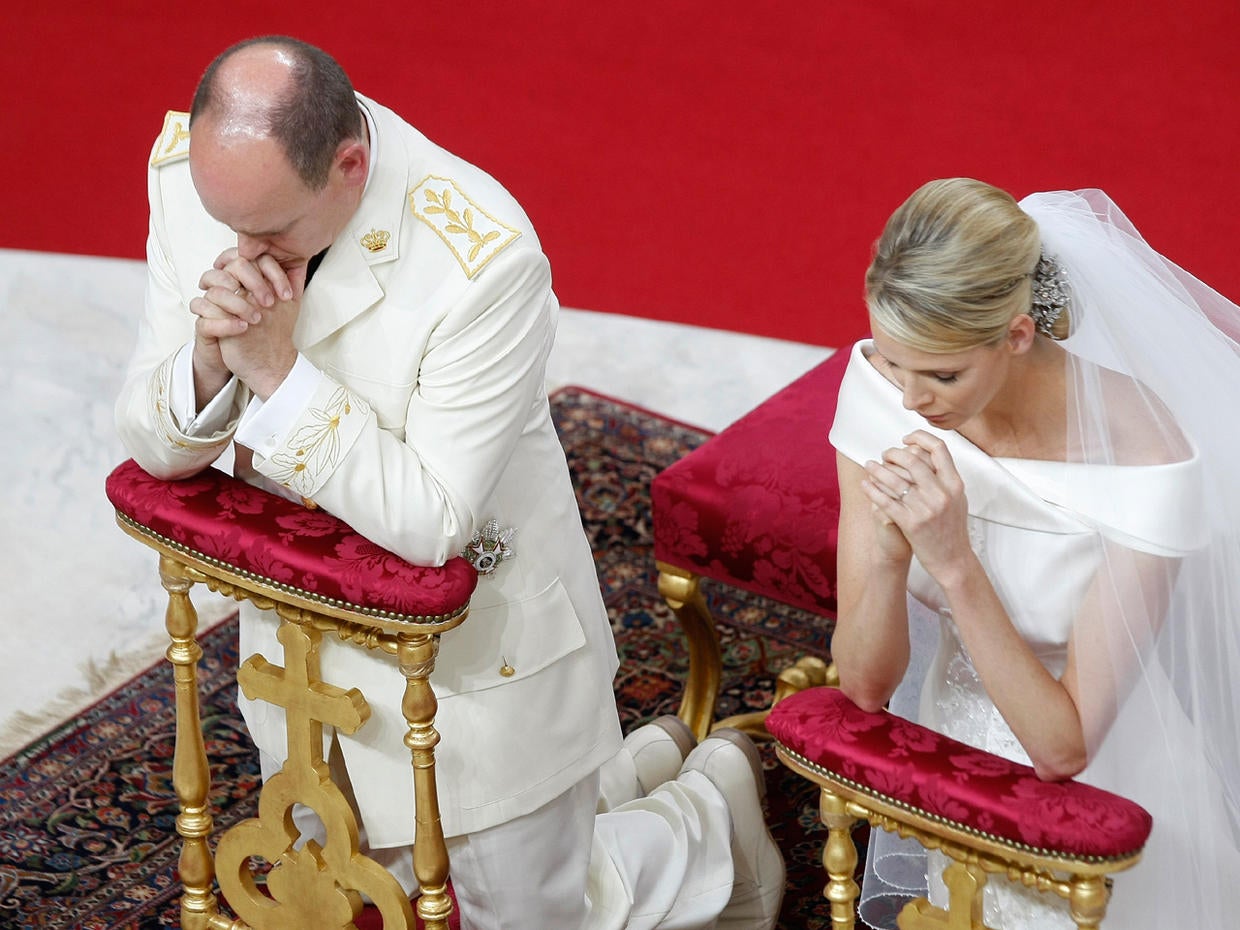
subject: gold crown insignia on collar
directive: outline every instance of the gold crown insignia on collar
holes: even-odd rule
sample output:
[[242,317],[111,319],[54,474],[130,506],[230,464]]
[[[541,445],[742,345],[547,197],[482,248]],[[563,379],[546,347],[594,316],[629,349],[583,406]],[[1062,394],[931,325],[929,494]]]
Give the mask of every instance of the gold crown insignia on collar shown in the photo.
[[361,238],[361,244],[369,251],[373,253],[380,252],[387,248],[391,234],[385,230],[375,230],[373,228]]

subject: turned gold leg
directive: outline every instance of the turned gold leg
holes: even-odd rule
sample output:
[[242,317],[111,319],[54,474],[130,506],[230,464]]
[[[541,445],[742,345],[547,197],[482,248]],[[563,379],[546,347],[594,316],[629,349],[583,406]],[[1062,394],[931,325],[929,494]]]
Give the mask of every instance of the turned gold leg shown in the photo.
[[415,790],[416,821],[413,857],[415,874],[421,888],[416,911],[428,930],[446,930],[453,907],[447,892],[449,861],[440,819],[435,772],[434,748],[441,738],[433,726],[438,704],[429,681],[438,650],[438,638],[430,634],[402,635],[398,636],[398,661],[407,682],[402,707],[409,729],[404,741],[411,751]]
[[706,737],[713,721],[722,673],[722,656],[715,625],[700,590],[700,576],[663,562],[657,562],[659,591],[676,615],[686,636],[689,652],[689,673],[678,715],[691,729],[699,740]]
[[820,819],[828,828],[828,837],[824,847],[823,863],[828,875],[824,896],[830,903],[832,930],[853,930],[855,924],[856,902],[860,889],[854,878],[859,857],[850,831],[859,818],[848,812],[846,800],[823,788],[820,793]]
[[1070,882],[1069,901],[1071,916],[1080,930],[1096,930],[1102,923],[1109,901],[1109,891],[1105,877],[1101,876],[1077,877]]
[[182,564],[167,556],[161,556],[159,566],[161,583],[169,595],[165,623],[171,642],[165,655],[173,666],[175,686],[176,718],[173,783],[181,809],[175,824],[183,842],[178,867],[184,890],[181,903],[181,926],[187,930],[204,930],[213,924],[212,918],[217,914],[217,900],[214,894],[214,866],[208,840],[214,824],[207,807],[210,779],[200,719],[197,667],[203,653],[196,640],[197,614],[188,593],[194,582],[189,579]]

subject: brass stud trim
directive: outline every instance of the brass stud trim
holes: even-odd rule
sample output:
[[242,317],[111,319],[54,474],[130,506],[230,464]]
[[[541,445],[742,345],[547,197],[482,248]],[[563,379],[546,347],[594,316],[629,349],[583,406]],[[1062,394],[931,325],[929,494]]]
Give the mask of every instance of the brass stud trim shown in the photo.
[[1144,844],[1126,852],[1109,856],[1070,853],[1058,850],[1023,843],[967,825],[881,793],[831,770],[800,755],[781,742],[776,741],[782,751],[799,765],[816,774],[845,786],[859,794],[933,822],[1017,851],[1067,863],[1078,862],[1093,864],[1103,864],[1127,860],[1144,848]]
[[267,577],[235,566],[194,549],[160,534],[141,524],[117,510],[117,519],[140,534],[156,540],[162,545],[183,554],[187,555],[257,584],[301,598],[308,601],[352,612],[359,615],[390,621],[421,624],[447,623],[467,612],[469,607],[468,601],[450,613],[431,615],[414,615],[358,605],[344,600],[329,597],[291,585],[275,581]]

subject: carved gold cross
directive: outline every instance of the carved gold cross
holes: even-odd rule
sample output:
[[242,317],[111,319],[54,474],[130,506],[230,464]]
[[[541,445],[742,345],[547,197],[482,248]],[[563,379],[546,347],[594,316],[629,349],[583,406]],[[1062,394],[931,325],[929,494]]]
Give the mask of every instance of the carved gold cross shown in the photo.
[[275,666],[260,655],[251,656],[238,670],[238,680],[246,696],[252,700],[263,700],[285,709],[289,759],[310,760],[311,766],[323,762],[321,723],[334,726],[346,733],[354,733],[370,716],[370,707],[358,688],[343,689],[325,682],[320,678],[320,656],[321,632],[295,623],[281,623],[277,636],[284,648],[286,667]]

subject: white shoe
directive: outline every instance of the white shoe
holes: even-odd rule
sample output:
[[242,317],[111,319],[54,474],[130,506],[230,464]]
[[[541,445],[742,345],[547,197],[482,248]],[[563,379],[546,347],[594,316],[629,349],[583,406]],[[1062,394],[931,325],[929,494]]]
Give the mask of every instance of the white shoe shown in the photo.
[[633,759],[639,784],[643,794],[648,794],[660,785],[677,777],[686,759],[697,743],[691,729],[678,717],[666,714],[631,732],[624,740],[624,746]]
[[771,930],[778,917],[785,887],[785,868],[782,856],[767,826],[762,806],[765,790],[763,770],[758,750],[746,735],[735,729],[725,728],[713,732],[690,753],[682,770],[699,772],[713,783],[728,804],[732,819],[732,849],[735,877],[731,899],[720,915],[716,927],[720,930]]

